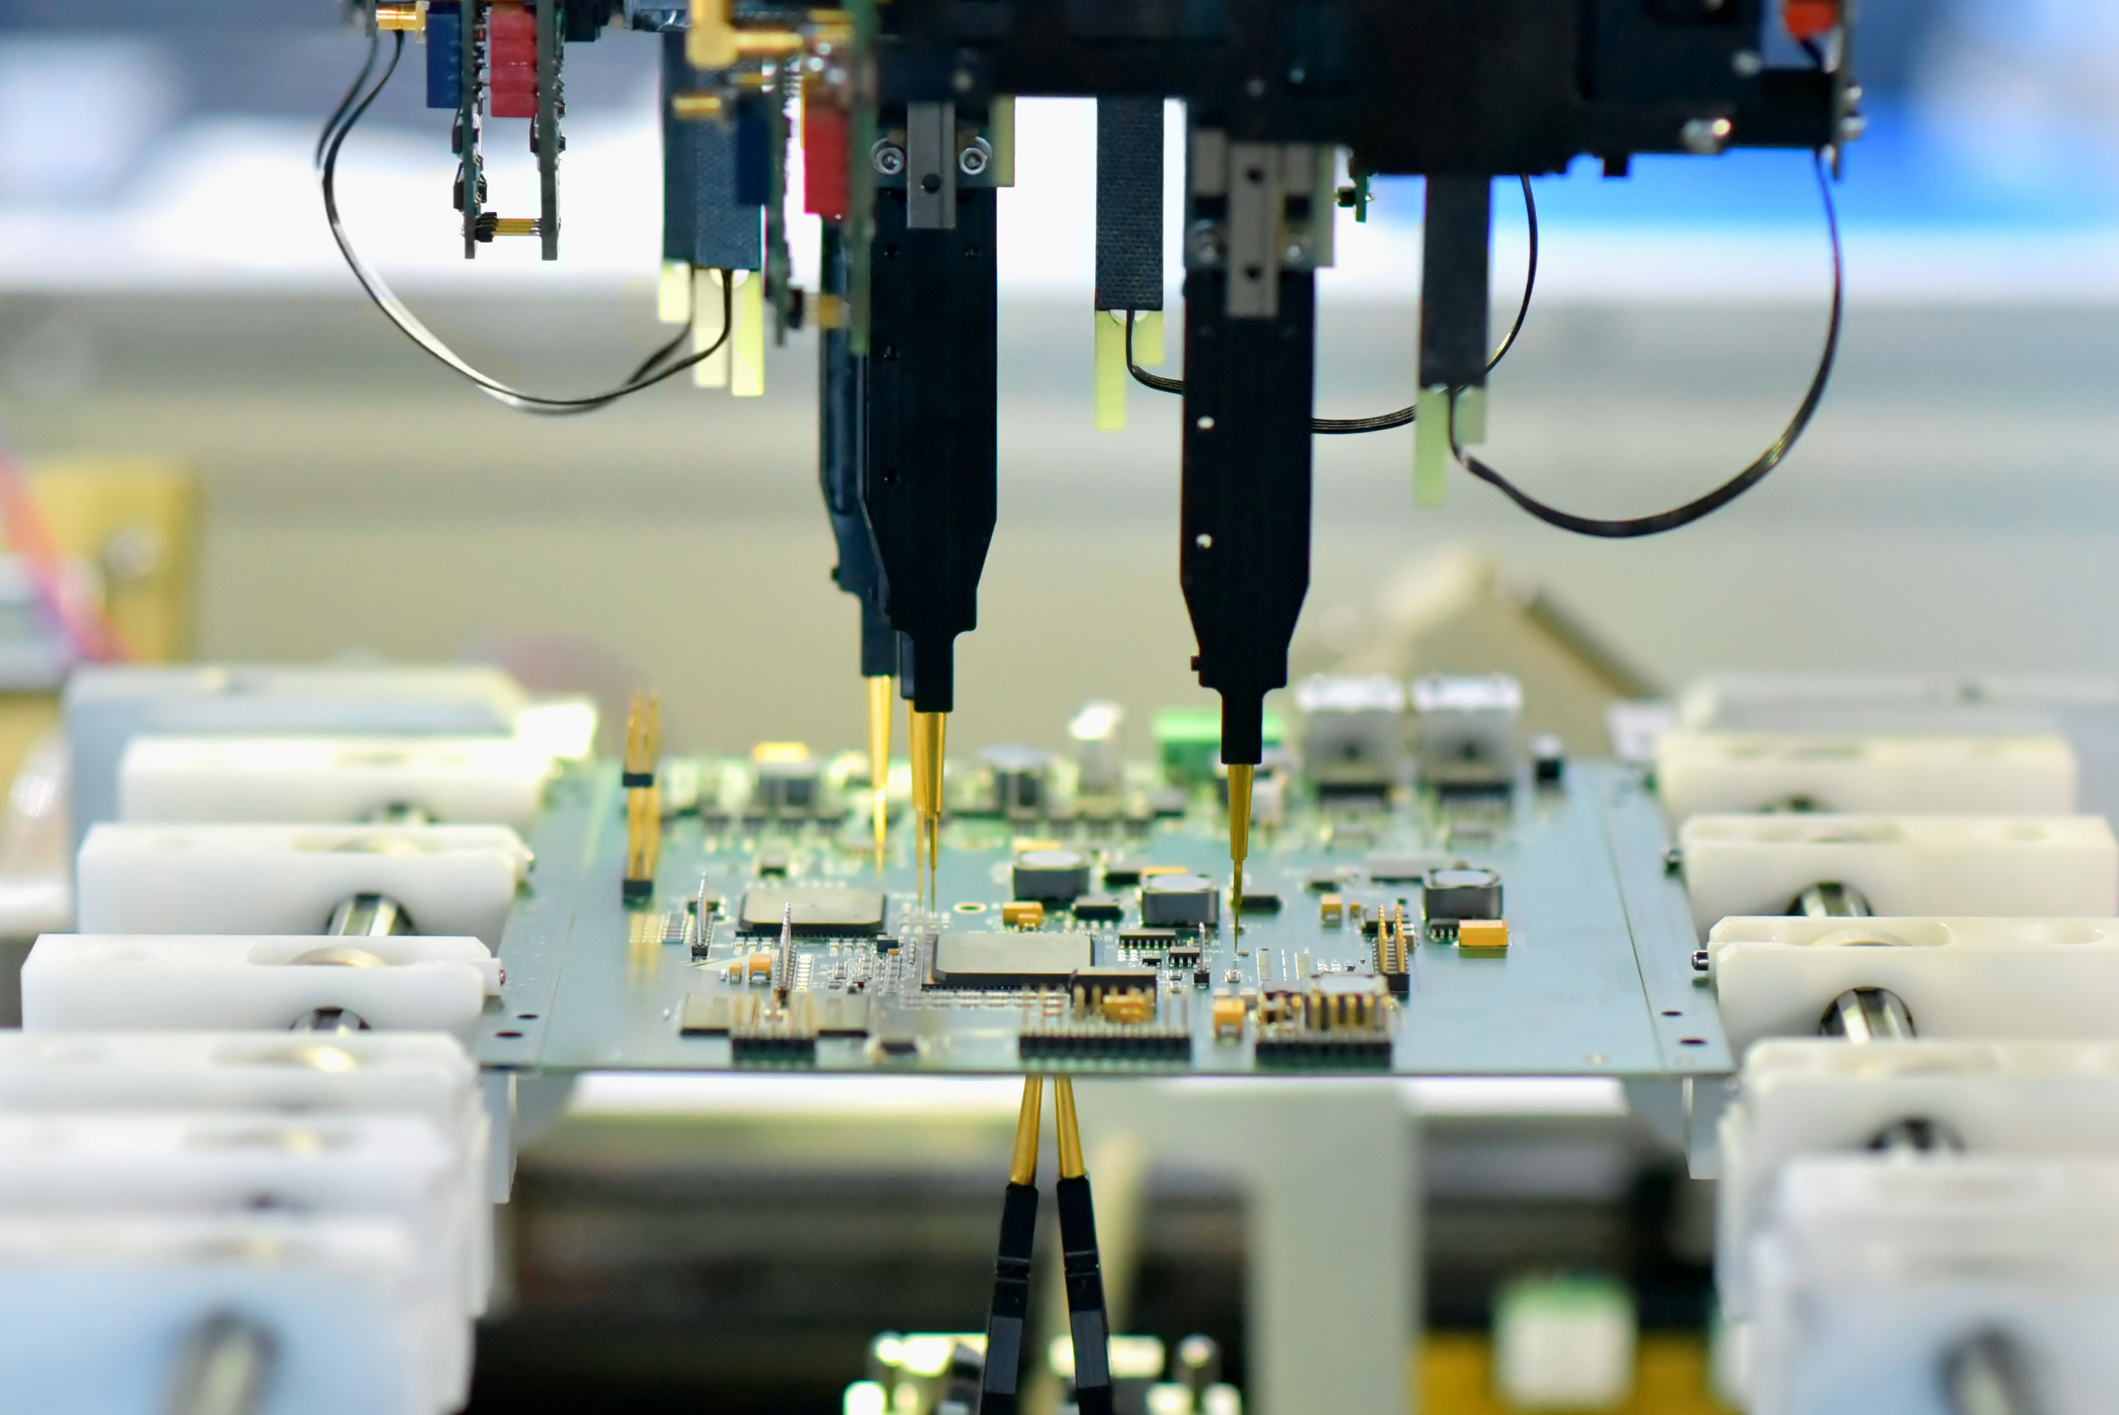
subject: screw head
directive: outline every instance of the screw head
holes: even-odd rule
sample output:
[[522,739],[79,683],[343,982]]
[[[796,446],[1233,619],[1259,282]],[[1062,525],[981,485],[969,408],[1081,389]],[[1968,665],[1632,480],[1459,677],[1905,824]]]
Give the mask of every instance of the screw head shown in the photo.
[[876,171],[885,176],[894,176],[902,174],[907,163],[904,149],[886,139],[877,142],[872,150],[872,162]]
[[1695,118],[1685,121],[1680,130],[1680,143],[1689,151],[1697,155],[1718,155],[1723,151],[1734,126],[1727,118]]
[[960,172],[967,176],[976,177],[987,172],[991,164],[990,145],[983,139],[978,139],[962,149],[957,156],[957,164]]
[[1709,971],[1710,965],[1710,956],[1708,950],[1702,949],[1693,951],[1690,957],[1691,965],[1696,972],[1704,973]]

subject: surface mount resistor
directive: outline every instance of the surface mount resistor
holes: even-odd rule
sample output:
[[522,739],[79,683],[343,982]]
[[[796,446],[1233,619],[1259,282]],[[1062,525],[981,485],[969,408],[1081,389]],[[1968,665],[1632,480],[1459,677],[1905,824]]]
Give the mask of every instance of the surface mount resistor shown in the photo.
[[1248,1010],[1244,1000],[1237,995],[1223,994],[1213,999],[1211,1012],[1213,1031],[1217,1038],[1241,1038]]
[[1043,924],[1045,912],[1043,902],[1018,900],[1004,903],[1001,912],[1004,926],[1038,929]]
[[1322,896],[1319,902],[1321,921],[1324,925],[1336,927],[1344,924],[1346,916],[1346,901],[1339,894],[1327,893]]

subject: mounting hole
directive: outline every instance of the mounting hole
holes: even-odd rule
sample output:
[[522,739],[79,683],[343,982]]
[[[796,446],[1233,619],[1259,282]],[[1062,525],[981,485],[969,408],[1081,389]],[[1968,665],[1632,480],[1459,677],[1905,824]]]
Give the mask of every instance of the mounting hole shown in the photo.
[[523,1037],[524,1033],[514,1030],[505,1030],[495,1033],[496,1039],[519,1039]]
[[986,906],[982,903],[966,901],[958,903],[954,906],[957,912],[972,914],[985,912]]
[[535,1013],[523,1013],[517,1015],[517,1019],[526,1021],[531,1020],[537,1020],[539,1015]]
[[1671,1009],[1666,1009],[1662,1011],[1662,1016],[1674,1018],[1682,1015],[1681,1010]]
[[1681,1039],[1680,1044],[1687,1046],[1706,1046],[1706,1039],[1698,1037],[1687,1037]]

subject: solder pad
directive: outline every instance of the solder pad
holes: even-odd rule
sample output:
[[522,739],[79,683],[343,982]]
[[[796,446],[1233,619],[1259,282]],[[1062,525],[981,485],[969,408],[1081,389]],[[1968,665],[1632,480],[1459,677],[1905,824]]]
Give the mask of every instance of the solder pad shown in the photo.
[[882,930],[886,901],[880,890],[831,884],[757,885],[745,891],[739,919],[739,933],[754,936],[778,935],[785,916],[793,933],[799,936],[872,936]]
[[934,944],[930,986],[948,988],[1024,988],[1063,986],[1075,972],[1093,966],[1094,940],[1090,933],[941,932]]

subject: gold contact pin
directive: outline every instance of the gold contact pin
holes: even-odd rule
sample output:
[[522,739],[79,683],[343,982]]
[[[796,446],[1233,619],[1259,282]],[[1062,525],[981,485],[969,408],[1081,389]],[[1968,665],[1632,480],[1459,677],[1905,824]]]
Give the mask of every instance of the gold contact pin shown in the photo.
[[870,768],[873,796],[873,826],[876,866],[880,877],[885,865],[889,760],[893,712],[893,680],[888,674],[867,677]]
[[1085,1173],[1085,1169],[1071,1076],[1054,1076],[1055,1108],[1055,1125],[1058,1143],[1058,1172],[1061,1179],[1081,1178]]
[[939,831],[943,802],[943,785],[947,714],[917,711],[910,712],[910,724],[914,803],[919,834],[919,859],[925,870],[926,901],[931,907],[937,904],[936,886],[939,846]]
[[655,771],[660,752],[659,699],[651,693],[635,692],[629,710],[621,782],[626,794],[627,848],[622,894],[629,902],[651,898],[659,857],[661,829],[660,795]]
[[1042,1076],[1032,1074],[1025,1077],[1018,1122],[1011,1162],[1010,1183],[1017,1185],[1030,1185],[1035,1183],[1038,1155],[1042,1086]]
[[1228,814],[1229,850],[1232,863],[1233,885],[1231,906],[1235,929],[1240,932],[1244,895],[1244,870],[1248,849],[1248,839],[1255,767],[1247,763],[1230,763],[1228,767]]

